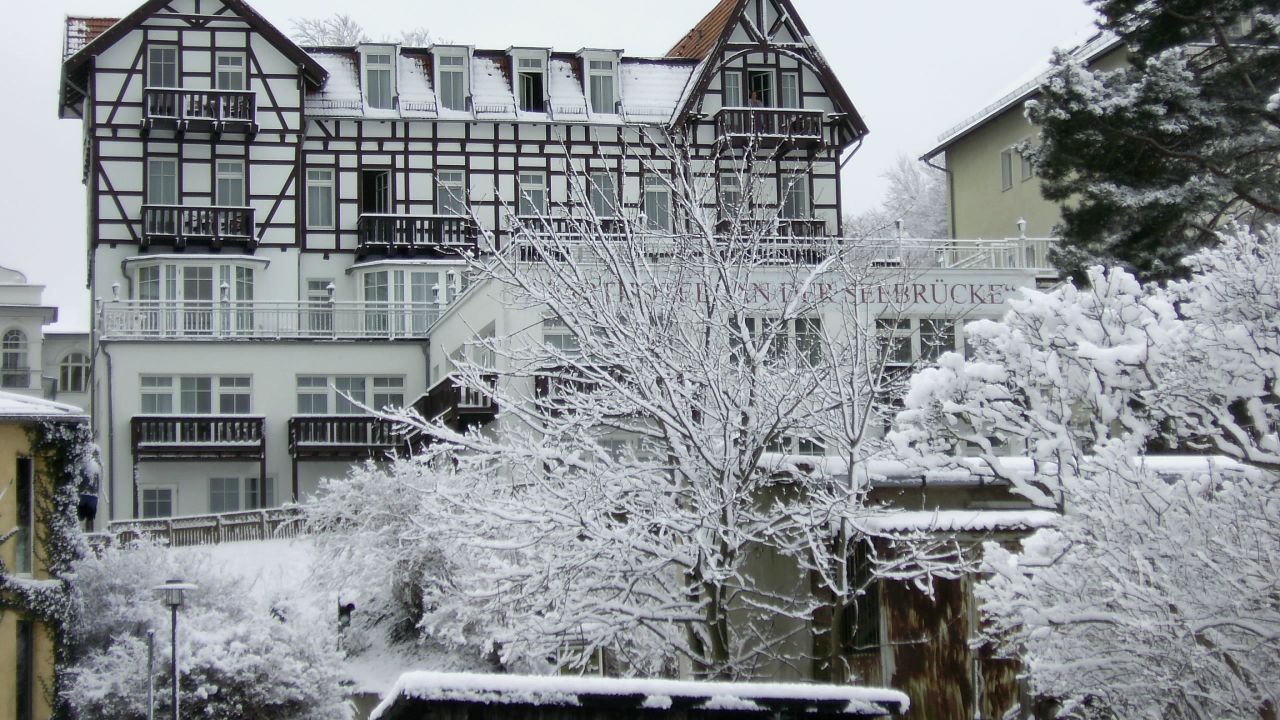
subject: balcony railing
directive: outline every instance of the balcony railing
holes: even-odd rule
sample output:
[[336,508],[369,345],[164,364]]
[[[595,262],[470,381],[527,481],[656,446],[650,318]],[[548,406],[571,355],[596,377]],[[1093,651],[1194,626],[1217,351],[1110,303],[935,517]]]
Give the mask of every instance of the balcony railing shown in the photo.
[[469,217],[432,215],[420,216],[364,213],[359,217],[357,254],[362,257],[371,254],[445,256],[477,249],[478,229]]
[[824,112],[820,110],[790,109],[757,107],[751,108],[730,108],[720,109],[715,118],[717,136],[736,146],[754,143],[759,147],[773,148],[785,145],[795,147],[809,147],[823,143],[823,128]]
[[[413,407],[427,420],[437,419],[447,426],[458,432],[464,432],[469,429],[486,424],[496,417],[498,409],[493,399],[477,389],[464,387],[451,374],[435,384]],[[482,375],[482,380],[492,387],[496,382],[496,375]]]
[[206,545],[234,542],[257,541],[296,537],[309,533],[305,511],[299,507],[281,507],[205,515],[119,521],[110,522],[105,532],[86,536],[93,548],[101,547],[114,542],[119,545],[126,545],[144,537],[165,542],[171,547]]
[[208,89],[194,90],[171,88],[145,88],[143,128],[164,127],[180,130],[201,130],[217,132],[231,131],[256,132],[256,94],[251,91],[218,90]]
[[442,308],[434,303],[393,302],[383,303],[349,302],[229,302],[161,301],[118,301],[101,303],[99,324],[104,339],[192,340],[361,339],[384,339],[423,338],[438,318]]
[[368,415],[296,415],[289,419],[290,454],[297,458],[347,458],[376,456],[408,445],[405,437],[392,422]]
[[131,420],[133,454],[136,460],[157,459],[218,459],[232,457],[261,458],[265,451],[264,418],[260,416],[234,415],[136,415]]
[[252,249],[257,245],[254,221],[254,209],[247,207],[195,206],[167,205],[144,205],[142,209],[142,248],[158,243],[171,243],[177,248],[181,249],[193,244],[217,249],[226,244]]

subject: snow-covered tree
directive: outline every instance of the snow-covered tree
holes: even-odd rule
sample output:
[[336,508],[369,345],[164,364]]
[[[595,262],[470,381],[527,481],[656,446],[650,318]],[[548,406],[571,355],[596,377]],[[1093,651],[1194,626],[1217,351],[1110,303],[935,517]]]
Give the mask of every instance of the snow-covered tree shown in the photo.
[[[367,555],[361,548],[382,548],[373,573],[392,566],[420,573],[410,595],[421,610],[419,626],[428,637],[495,648],[505,666],[559,665],[582,669],[603,656],[620,673],[664,673],[685,666],[706,677],[752,678],[782,663],[808,666],[813,654],[810,620],[818,603],[810,594],[811,571],[841,606],[863,591],[843,572],[852,541],[869,535],[862,521],[886,511],[868,502],[864,463],[884,449],[873,428],[883,428],[898,375],[861,292],[904,280],[903,271],[875,266],[873,251],[836,240],[779,242],[774,217],[760,217],[758,203],[725,207],[713,194],[715,164],[684,160],[671,148],[649,170],[673,200],[666,217],[598,217],[589,176],[571,175],[576,214],[509,218],[516,231],[500,253],[476,262],[472,289],[532,318],[531,326],[502,335],[481,333],[449,362],[463,394],[495,402],[502,411],[492,429],[463,433],[434,418],[402,417],[437,443],[420,457],[400,461],[382,475],[370,468],[327,487],[347,500],[318,502],[316,520],[351,537],[334,557]],[[956,572],[958,549],[945,539],[895,538],[894,550],[878,557],[882,573],[898,576]],[[353,486],[390,486],[400,499],[392,529],[368,519]],[[796,455],[815,451],[845,458],[841,468]],[[762,192],[744,167],[739,185],[745,198]],[[557,328],[557,341],[543,341],[543,325]]]
[[[1053,700],[1057,717],[1275,717],[1280,674],[1280,588],[1276,572],[1280,551],[1277,496],[1278,382],[1280,371],[1280,249],[1275,228],[1255,235],[1242,231],[1220,235],[1217,245],[1190,258],[1190,279],[1165,285],[1141,284],[1124,270],[1091,270],[1087,290],[1068,284],[1050,293],[1026,290],[1002,323],[978,321],[965,327],[976,356],[948,355],[913,378],[895,440],[925,461],[940,462],[965,442],[1030,500],[1064,511],[1062,525],[1031,537],[1020,555],[988,544],[986,566],[993,575],[981,592],[991,640],[1006,653],[1024,657],[1033,693]],[[1158,473],[1144,453],[1152,443],[1226,454],[1251,468],[1226,475],[1206,470]],[[1006,471],[992,437],[1018,438],[1036,467],[1029,476]]]
[[905,237],[930,238],[948,237],[947,198],[946,176],[940,171],[905,155],[900,155],[883,176],[889,182],[884,198],[878,207],[845,218],[845,235],[853,238],[894,237],[898,232],[897,222],[902,222],[902,232]]
[[296,18],[291,21],[293,26],[292,39],[305,46],[332,46],[347,47],[370,41],[369,37],[362,26],[348,14],[336,13],[332,16],[320,18]]
[[1276,19],[1280,4],[1272,0],[1226,0],[1215,2],[1150,2],[1146,0],[1090,0],[1101,15],[1100,26],[1122,37],[1130,62],[1116,70],[1088,69],[1067,53],[1056,54],[1053,73],[1028,109],[1030,119],[1041,128],[1042,144],[1032,152],[1045,197],[1063,204],[1063,246],[1057,260],[1059,267],[1083,280],[1085,267],[1095,263],[1123,265],[1148,280],[1183,274],[1180,259],[1217,240],[1215,233],[1237,222],[1261,227],[1280,213],[1280,114],[1268,103],[1280,85],[1280,41]]
[[198,585],[198,591],[188,593],[179,621],[180,699],[183,716],[216,718],[261,717],[319,720],[344,720],[353,716],[341,684],[336,632],[315,611],[287,597],[257,597],[244,581],[199,553],[185,553],[181,559],[165,548],[147,543],[122,548],[113,546],[76,563],[73,602],[79,612],[67,638],[76,655],[64,695],[79,717],[137,720],[147,717],[147,631],[155,631],[155,677],[157,718],[169,713],[169,614],[153,588],[176,576]]

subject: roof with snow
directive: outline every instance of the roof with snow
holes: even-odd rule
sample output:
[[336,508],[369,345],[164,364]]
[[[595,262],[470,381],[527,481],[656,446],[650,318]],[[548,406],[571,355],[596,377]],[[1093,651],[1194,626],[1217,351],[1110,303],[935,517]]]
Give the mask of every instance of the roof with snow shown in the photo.
[[88,418],[82,409],[74,406],[9,392],[0,391],[0,422],[22,422],[36,420],[62,420],[76,422],[86,422]]
[[[1023,82],[991,104],[942,133],[938,138],[937,145],[921,157],[926,160],[931,159],[945,150],[951,145],[985,124],[989,120],[1015,107],[1020,107],[1028,100],[1034,98],[1052,70],[1046,68],[1040,71],[1031,79]],[[1069,52],[1087,66],[1123,44],[1121,38],[1106,30],[1093,35],[1086,41],[1072,48]]]
[[[777,717],[779,712],[814,718],[882,718],[900,714],[910,707],[907,695],[890,689],[808,684],[703,682],[653,679],[627,679],[571,676],[531,676],[471,673],[447,673],[421,671],[402,674],[393,689],[374,711],[370,720],[404,720],[428,717],[427,711],[446,705],[553,707],[579,709],[583,718],[601,717],[601,709],[617,717],[675,717],[700,718]],[[563,713],[566,718],[576,716],[572,711]],[[497,711],[491,717],[503,716]]]

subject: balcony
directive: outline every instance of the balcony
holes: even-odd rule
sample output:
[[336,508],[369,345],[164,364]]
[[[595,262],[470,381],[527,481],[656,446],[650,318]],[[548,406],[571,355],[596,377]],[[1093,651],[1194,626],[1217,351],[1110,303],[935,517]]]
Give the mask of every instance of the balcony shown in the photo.
[[470,217],[427,215],[422,216],[362,213],[359,218],[357,227],[358,235],[357,257],[362,258],[371,255],[397,255],[439,257],[455,256],[467,252],[474,252],[477,248],[478,229]]
[[214,90],[210,89],[192,90],[169,88],[145,88],[144,93],[144,114],[142,126],[145,133],[155,128],[173,129],[180,133],[189,131],[219,134],[225,132],[238,132],[251,135],[256,133],[256,93],[248,91]]
[[171,244],[178,250],[194,245],[216,250],[228,245],[247,250],[254,250],[258,244],[255,236],[254,209],[247,207],[238,207],[159,205],[144,205],[142,209],[142,248],[146,249],[155,244]]
[[751,108],[723,108],[715,116],[717,137],[726,141],[730,146],[739,147],[750,145],[764,149],[808,149],[821,146],[824,142],[823,128],[824,112],[820,110],[791,109],[755,107]]
[[137,415],[130,420],[134,461],[149,460],[258,459],[265,457],[264,417],[258,416],[231,415]]
[[409,447],[407,441],[394,424],[383,419],[367,415],[296,415],[289,419],[289,443],[291,456],[298,459],[352,459],[368,457],[380,457],[389,452]]
[[106,301],[100,305],[98,326],[105,340],[209,340],[213,341],[301,339],[320,340],[370,340],[423,339],[443,308],[435,303],[304,302],[162,301]]
[[[427,420],[437,420],[456,432],[462,433],[474,428],[481,427],[496,418],[498,410],[497,404],[489,397],[479,391],[461,386],[453,375],[446,377],[432,387],[414,404],[414,408]],[[496,383],[497,376],[493,374],[482,375],[482,380],[492,388]]]

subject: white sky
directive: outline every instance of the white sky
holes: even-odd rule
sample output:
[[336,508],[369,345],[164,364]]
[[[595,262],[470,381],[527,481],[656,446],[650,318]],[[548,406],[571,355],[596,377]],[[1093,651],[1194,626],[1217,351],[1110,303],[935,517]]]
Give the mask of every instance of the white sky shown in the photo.
[[[1045,64],[1052,48],[1076,43],[1091,33],[1094,14],[1078,0],[792,0],[872,132],[843,176],[846,213],[876,206],[884,190],[881,174],[901,153],[916,157],[932,147],[938,135],[1033,75]],[[57,87],[65,15],[123,16],[142,0],[47,0],[11,7],[9,36],[0,47],[0,137],[3,161],[0,183],[0,264],[22,270],[32,282],[46,285],[45,302],[61,307],[57,330],[87,330],[90,307],[86,283],[85,198],[81,175],[81,125],[76,121],[56,119]],[[626,49],[627,55],[662,55],[714,5],[715,0],[446,0],[249,0],[260,13],[288,33],[291,19],[348,12],[376,39],[411,27],[426,26],[437,38],[489,48],[530,45],[570,51],[586,46]]]

